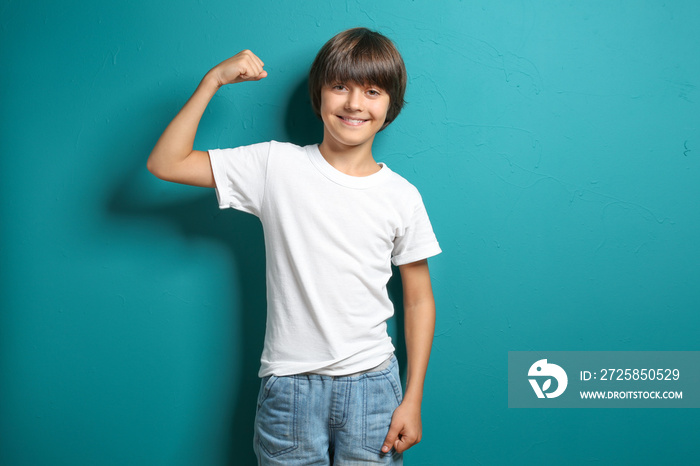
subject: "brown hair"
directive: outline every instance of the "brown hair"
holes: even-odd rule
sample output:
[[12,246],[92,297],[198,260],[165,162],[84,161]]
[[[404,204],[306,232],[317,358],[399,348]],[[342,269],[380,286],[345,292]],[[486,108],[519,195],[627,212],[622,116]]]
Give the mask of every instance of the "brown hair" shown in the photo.
[[316,115],[320,118],[321,91],[324,86],[340,82],[348,82],[375,85],[387,92],[390,98],[390,103],[383,129],[397,117],[405,103],[404,96],[407,80],[406,69],[402,58],[392,41],[383,35],[365,28],[355,28],[341,32],[329,40],[319,51],[311,67],[309,75],[309,90],[312,107]]

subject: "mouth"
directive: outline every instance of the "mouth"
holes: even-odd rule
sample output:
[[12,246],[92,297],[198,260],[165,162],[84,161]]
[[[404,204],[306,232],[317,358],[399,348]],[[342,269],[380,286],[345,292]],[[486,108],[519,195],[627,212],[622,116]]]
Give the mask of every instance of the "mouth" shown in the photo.
[[352,126],[359,126],[363,124],[369,120],[360,119],[356,119],[348,117],[345,117],[338,115],[338,118],[346,124]]

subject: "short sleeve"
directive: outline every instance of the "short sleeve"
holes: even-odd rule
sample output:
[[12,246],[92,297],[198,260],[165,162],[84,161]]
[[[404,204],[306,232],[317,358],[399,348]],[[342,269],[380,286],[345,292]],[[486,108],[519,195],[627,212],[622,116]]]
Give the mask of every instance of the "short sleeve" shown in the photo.
[[250,213],[259,217],[261,213],[262,204],[265,192],[267,167],[271,144],[267,142],[230,149],[217,149],[209,151],[210,160],[215,181],[218,204],[221,209],[232,208]]
[[414,210],[409,222],[403,232],[394,239],[394,246],[392,256],[392,263],[397,266],[406,264],[425,259],[436,255],[442,252],[435,235],[426,210],[420,196],[418,202]]

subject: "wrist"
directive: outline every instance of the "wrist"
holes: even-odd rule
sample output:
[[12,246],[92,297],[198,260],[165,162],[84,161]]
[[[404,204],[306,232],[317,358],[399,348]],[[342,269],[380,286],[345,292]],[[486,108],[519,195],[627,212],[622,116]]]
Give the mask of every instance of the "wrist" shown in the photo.
[[409,404],[420,408],[422,401],[422,393],[419,393],[407,390],[403,397],[402,404]]
[[219,80],[216,76],[213,69],[207,72],[200,83],[199,87],[205,90],[210,92],[212,95],[218,91],[223,85],[221,84]]

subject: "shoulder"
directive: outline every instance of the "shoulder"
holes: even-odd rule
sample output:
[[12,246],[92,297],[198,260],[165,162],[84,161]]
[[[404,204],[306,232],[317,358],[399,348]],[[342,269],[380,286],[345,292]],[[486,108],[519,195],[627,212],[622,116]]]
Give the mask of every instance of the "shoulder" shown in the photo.
[[273,140],[261,142],[243,145],[235,147],[219,149],[210,149],[209,154],[212,159],[220,159],[225,161],[232,160],[239,160],[243,157],[253,158],[261,160],[266,160],[270,158],[296,158],[306,153],[306,148],[287,142],[280,142]]
[[270,146],[271,150],[280,151],[298,152],[302,152],[306,150],[306,148],[289,142],[283,142],[272,140],[267,143]]
[[270,156],[277,159],[297,160],[301,158],[308,158],[308,146],[302,146],[289,142],[283,142],[272,140],[267,143],[269,148]]
[[422,199],[419,190],[409,181],[401,175],[390,169],[385,164],[383,168],[388,170],[386,178],[386,187],[398,196],[405,200],[407,200],[412,203],[422,202]]
[[252,152],[271,151],[304,151],[306,148],[287,142],[281,142],[274,140],[248,144],[235,147],[219,149],[210,149],[210,151],[248,151]]

